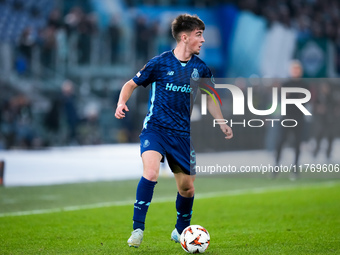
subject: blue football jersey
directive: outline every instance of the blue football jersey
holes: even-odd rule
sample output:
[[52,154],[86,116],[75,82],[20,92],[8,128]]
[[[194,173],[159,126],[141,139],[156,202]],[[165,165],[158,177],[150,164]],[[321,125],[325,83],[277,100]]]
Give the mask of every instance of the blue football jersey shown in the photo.
[[190,84],[190,78],[196,81],[200,78],[211,78],[212,74],[210,70],[202,60],[195,55],[186,63],[181,63],[175,56],[172,51],[168,51],[151,59],[136,75],[133,80],[136,84],[146,87],[151,83],[151,91],[150,96],[149,109],[143,124],[143,129],[153,129],[173,135],[190,136],[190,99],[196,97],[199,85],[195,83]]

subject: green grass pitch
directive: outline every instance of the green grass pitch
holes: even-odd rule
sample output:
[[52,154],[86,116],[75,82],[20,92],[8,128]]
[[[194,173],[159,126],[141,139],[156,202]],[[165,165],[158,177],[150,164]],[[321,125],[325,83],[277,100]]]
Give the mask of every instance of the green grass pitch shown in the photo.
[[[176,186],[173,178],[161,178],[155,189],[154,201],[150,206],[143,243],[138,249],[128,247],[126,242],[130,234],[134,195],[138,180],[88,183],[32,187],[0,187],[0,254],[156,254],[186,254],[179,245],[170,241],[170,234],[174,227],[176,216],[175,204]],[[196,195],[192,224],[199,224],[207,228],[211,236],[211,244],[205,254],[269,254],[340,254],[340,180],[302,179],[296,182],[291,182],[283,178],[273,180],[252,178],[216,177],[209,178],[198,177],[196,181]]]

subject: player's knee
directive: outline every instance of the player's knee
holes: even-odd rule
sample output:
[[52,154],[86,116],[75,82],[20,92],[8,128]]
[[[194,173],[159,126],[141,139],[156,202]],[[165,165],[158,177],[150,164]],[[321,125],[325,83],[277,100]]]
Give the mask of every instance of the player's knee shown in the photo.
[[159,175],[159,171],[150,169],[146,169],[145,171],[144,169],[143,176],[143,177],[147,179],[148,180],[153,181],[157,181]]
[[179,192],[181,196],[188,197],[193,197],[195,192],[195,189],[193,185],[189,185],[191,186],[185,186],[180,188]]

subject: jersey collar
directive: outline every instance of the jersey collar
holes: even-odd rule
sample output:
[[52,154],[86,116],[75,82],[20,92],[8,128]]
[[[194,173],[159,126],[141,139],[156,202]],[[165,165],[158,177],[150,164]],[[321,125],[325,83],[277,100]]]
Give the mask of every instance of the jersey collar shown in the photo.
[[192,60],[193,56],[192,54],[191,58],[184,64],[186,65],[183,65],[183,61],[182,63],[174,54],[174,48],[173,50],[172,48],[171,53],[175,59],[179,62],[179,64],[183,67],[187,66],[190,61]]

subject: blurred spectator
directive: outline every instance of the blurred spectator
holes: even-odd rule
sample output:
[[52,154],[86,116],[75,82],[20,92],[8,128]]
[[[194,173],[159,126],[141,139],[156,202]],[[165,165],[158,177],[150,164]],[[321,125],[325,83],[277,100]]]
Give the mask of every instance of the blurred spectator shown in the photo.
[[309,18],[305,16],[300,16],[297,20],[296,28],[297,32],[297,39],[301,41],[308,39],[311,37],[311,31],[309,27],[310,22],[311,22]]
[[136,43],[136,59],[139,65],[141,66],[145,64],[148,58],[149,54],[149,41],[151,36],[149,27],[148,26],[146,17],[142,16],[138,16],[136,20],[135,29],[136,33],[135,31],[136,39],[135,37]]
[[73,82],[69,80],[65,80],[62,85],[62,103],[63,111],[66,122],[68,129],[68,133],[67,142],[70,144],[78,144],[77,129],[80,119],[77,111],[75,94],[74,91],[74,86]]
[[47,26],[42,30],[40,34],[41,46],[41,62],[44,68],[53,69],[55,68],[55,64],[54,59],[55,61],[56,41],[56,29],[52,26]]
[[334,95],[331,85],[325,81],[319,85],[318,90],[317,97],[315,101],[313,117],[314,117],[314,125],[315,132],[316,146],[313,152],[314,157],[316,157],[320,150],[321,141],[326,138],[328,143],[327,147],[326,152],[327,159],[330,159],[331,155],[333,142],[335,135],[335,124],[336,119],[335,114],[336,106],[335,102]]
[[82,11],[81,7],[75,6],[77,7],[72,8],[69,13],[65,15],[64,21],[66,25],[68,38],[73,32],[75,32],[76,31],[79,24],[81,20],[84,15],[83,11]]
[[336,54],[335,58],[336,68],[337,73],[340,74],[340,25],[336,30],[336,40],[335,44],[336,50]]
[[5,149],[5,143],[4,138],[2,132],[2,110],[3,106],[1,100],[0,102],[0,151],[4,149]]
[[[278,133],[279,132],[281,127],[278,125],[271,125],[271,124],[266,126],[265,141],[265,148],[269,151],[275,151],[277,145],[277,141]],[[269,109],[272,105],[273,90],[274,88],[278,89],[279,92],[281,85],[280,83],[281,79],[270,79],[267,81],[271,82],[267,85],[263,85],[265,86],[265,94],[263,97],[263,101],[266,105],[262,108],[260,109]],[[274,113],[270,116],[274,119],[280,119],[281,117],[281,113],[279,107],[278,107]]]
[[150,37],[149,42],[148,59],[152,58],[152,56],[158,55],[160,52],[158,48],[158,47],[161,43],[160,34],[160,25],[159,27],[160,22],[157,20],[156,20],[152,22],[149,28]]
[[32,58],[32,50],[35,43],[36,38],[34,37],[32,28],[30,27],[26,27],[23,31],[19,39],[18,46],[18,54],[16,62],[16,68],[19,74],[25,74],[25,73],[30,71],[31,64]]
[[122,33],[119,22],[118,17],[114,16],[111,19],[111,21],[108,30],[110,43],[111,55],[111,63],[117,63],[119,60],[119,44],[121,37],[121,33]]
[[35,142],[37,138],[33,128],[33,122],[31,108],[31,102],[28,97],[21,93],[17,93],[11,97],[0,103],[0,139],[2,135],[3,142],[2,146],[6,149],[18,148],[29,149],[33,148],[37,145]]
[[[297,121],[297,126],[293,127],[284,127],[282,126],[280,131],[278,134],[278,141],[276,151],[276,166],[280,163],[283,146],[288,139],[290,134],[294,135],[293,140],[293,144],[295,152],[295,159],[294,164],[297,166],[299,162],[300,152],[300,146],[304,137],[303,136],[304,127],[305,123],[304,119],[304,115],[299,108],[294,105],[286,104],[286,115],[283,117],[286,119],[293,119]],[[306,88],[306,84],[300,79],[303,75],[303,71],[301,63],[297,60],[293,60],[290,66],[290,75],[291,79],[283,84],[282,87],[291,87]],[[291,94],[287,94],[287,98],[293,99],[296,98],[300,98],[301,95],[297,93],[293,93]],[[298,172],[291,172],[290,180],[295,180],[298,176]],[[279,173],[273,173],[274,177]]]
[[81,144],[85,144],[89,145],[100,144],[101,142],[101,137],[99,123],[99,109],[100,111],[98,104],[93,102],[89,102],[84,108],[84,122],[79,129],[80,129],[79,134],[80,132],[81,140]]
[[60,12],[59,9],[53,9],[50,14],[48,18],[47,25],[51,27],[53,27],[57,29],[63,24],[62,17]]
[[32,121],[31,102],[25,95],[21,94],[22,95],[15,96],[11,101],[11,105],[15,118],[16,145],[20,148],[29,149],[33,148],[35,136],[35,133],[32,125],[33,123]]
[[68,52],[69,52],[67,44],[67,36],[65,26],[64,24],[57,29],[56,34],[56,66],[57,64],[56,69],[59,74],[64,75],[66,71],[66,64]]
[[4,139],[5,149],[9,149],[13,147],[15,143],[15,115],[12,107],[9,100],[7,100],[2,103],[1,108],[1,109],[0,130],[3,135]]
[[90,62],[91,50],[91,40],[97,29],[96,28],[96,20],[94,15],[84,15],[86,14],[82,15],[80,21],[78,25],[78,41],[77,45],[78,53],[78,60],[79,64],[89,64]]
[[44,125],[48,133],[48,145],[52,143],[53,144],[57,144],[61,142],[56,140],[58,133],[60,129],[60,123],[61,107],[60,96],[58,93],[58,96],[52,96],[52,98],[50,102],[50,107],[46,114],[44,118]]

